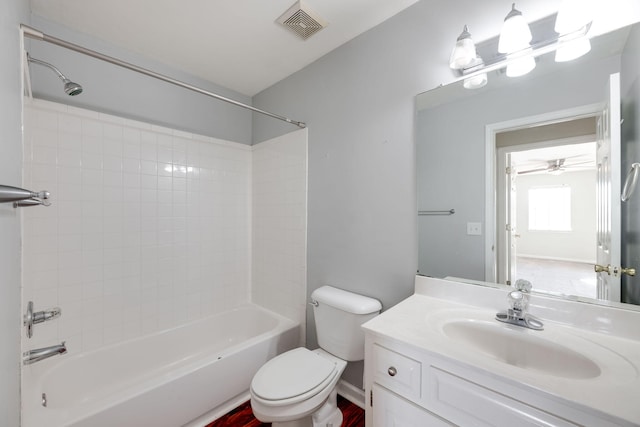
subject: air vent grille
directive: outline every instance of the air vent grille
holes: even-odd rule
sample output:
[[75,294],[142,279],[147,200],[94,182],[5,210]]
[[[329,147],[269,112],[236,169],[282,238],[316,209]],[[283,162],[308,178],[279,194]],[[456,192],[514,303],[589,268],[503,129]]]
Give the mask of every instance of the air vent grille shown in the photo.
[[304,40],[326,27],[327,23],[310,10],[302,1],[298,1],[293,5],[282,15],[276,21],[299,36]]

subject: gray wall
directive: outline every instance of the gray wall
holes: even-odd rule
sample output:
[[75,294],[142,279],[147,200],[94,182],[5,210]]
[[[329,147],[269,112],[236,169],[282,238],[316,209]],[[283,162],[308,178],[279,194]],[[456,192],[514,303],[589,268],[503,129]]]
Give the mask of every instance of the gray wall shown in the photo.
[[[183,130],[190,132],[247,144],[251,144],[251,112],[223,102],[128,70],[48,43],[32,41],[29,51],[32,57],[51,63],[70,79],[83,85],[85,92],[72,98],[63,92],[61,82],[52,71],[43,66],[32,64],[31,68],[34,96],[41,98]],[[39,30],[49,34],[177,79],[246,104],[251,104],[251,98],[187,74],[141,56],[108,44],[95,38],[87,36],[33,15],[31,25]]]
[[[2,204],[0,208],[0,270],[2,274],[0,281],[0,378],[0,425],[9,427],[19,425],[20,409],[19,385],[21,317],[20,282],[20,223],[19,212],[9,204]],[[27,0],[4,0],[0,9],[0,180],[0,184],[19,186],[21,182],[22,142],[22,109],[19,23],[29,23],[29,9]]]
[[[452,77],[446,65],[427,68],[426,64],[449,55],[436,49],[444,48],[447,52],[459,29],[442,29],[429,15],[429,2],[423,1],[333,51],[314,63],[254,97],[254,106],[276,110],[307,123],[309,127],[307,293],[326,284],[377,298],[388,308],[411,294],[416,267],[415,171],[413,132],[413,95]],[[254,141],[261,141],[285,132],[287,127],[254,116]],[[349,366],[343,378],[357,386],[362,386],[362,365]],[[307,346],[314,348],[317,343],[312,313],[307,309]]]
[[[561,64],[557,72],[537,77],[535,73],[497,89],[472,93],[466,98],[420,111],[417,118],[416,132],[417,136],[418,198],[420,209],[456,209],[456,215],[441,217],[419,217],[419,269],[422,274],[438,277],[453,276],[476,280],[485,280],[485,246],[483,237],[466,235],[466,222],[483,222],[483,234],[486,229],[485,208],[485,125],[601,102],[608,75],[620,70],[620,56],[615,56],[599,60],[590,60],[586,57],[571,63]],[[432,92],[423,96],[438,96]]]
[[[624,120],[622,127],[622,180],[624,180],[633,162],[640,162],[640,26],[636,25],[629,37],[622,56],[621,88],[622,100],[622,116]],[[637,188],[636,192],[630,200],[622,203],[622,232],[625,237],[622,253],[622,265],[626,267],[634,267],[640,270],[640,188]],[[640,277],[622,276],[622,301],[636,304],[640,304]]]
[[[271,109],[309,124],[308,275],[308,294],[325,283],[378,298],[386,309],[412,293],[417,264],[417,234],[415,184],[414,95],[453,79],[447,63],[453,40],[458,36],[460,28],[451,26],[451,22],[468,23],[473,29],[476,22],[490,22],[498,2],[489,3],[461,0],[454,9],[444,0],[420,2],[328,54],[314,63],[255,96],[253,100],[256,107]],[[254,143],[287,132],[287,126],[254,116]],[[349,366],[344,378],[356,386],[362,383],[361,366]],[[312,314],[307,310],[308,347],[317,346]],[[474,200],[484,200],[484,177],[474,177]],[[482,220],[484,214],[481,202],[477,212],[469,217]],[[483,156],[483,150],[477,148],[464,156]],[[497,33],[498,21],[491,35]],[[460,9],[465,11],[463,19],[459,13]]]

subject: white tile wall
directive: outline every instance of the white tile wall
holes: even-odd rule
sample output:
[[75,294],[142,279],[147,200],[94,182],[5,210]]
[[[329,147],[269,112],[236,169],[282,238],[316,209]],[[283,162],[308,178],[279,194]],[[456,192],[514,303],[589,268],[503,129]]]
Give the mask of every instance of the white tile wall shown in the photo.
[[[253,198],[252,225],[253,258],[252,265],[252,295],[253,301],[270,309],[305,324],[306,300],[306,245],[307,213],[307,129],[302,129],[254,146],[252,181]],[[304,343],[304,327],[301,338]]]
[[[36,326],[33,340],[23,341],[23,347],[34,348],[66,341],[70,351],[86,351],[140,335],[172,327],[233,306],[249,300],[251,255],[251,146],[199,136],[50,102],[35,100],[25,105],[24,187],[35,190],[47,189],[52,195],[52,206],[23,208],[23,301],[33,300],[37,310],[60,305],[63,314],[59,320]],[[304,243],[287,235],[297,247]]]

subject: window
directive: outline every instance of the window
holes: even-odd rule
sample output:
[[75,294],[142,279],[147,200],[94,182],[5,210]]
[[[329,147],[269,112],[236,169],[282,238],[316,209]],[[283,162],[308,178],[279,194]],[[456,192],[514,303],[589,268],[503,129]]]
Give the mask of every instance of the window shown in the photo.
[[559,187],[546,187],[532,188],[528,190],[529,212],[529,230],[542,231],[571,231],[571,187],[557,186]]

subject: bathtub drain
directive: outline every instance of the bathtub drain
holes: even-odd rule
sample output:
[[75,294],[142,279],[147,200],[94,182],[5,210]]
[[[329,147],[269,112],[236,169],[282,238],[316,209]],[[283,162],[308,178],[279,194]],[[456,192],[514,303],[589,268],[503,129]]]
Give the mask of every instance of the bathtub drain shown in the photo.
[[47,407],[47,398],[46,393],[42,393],[42,398],[41,403],[43,407]]

